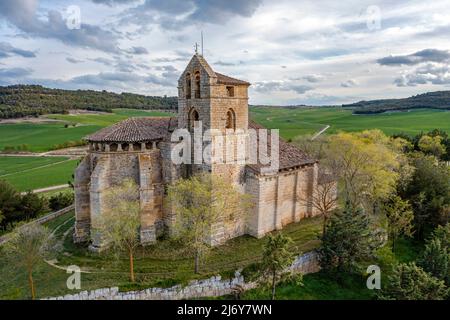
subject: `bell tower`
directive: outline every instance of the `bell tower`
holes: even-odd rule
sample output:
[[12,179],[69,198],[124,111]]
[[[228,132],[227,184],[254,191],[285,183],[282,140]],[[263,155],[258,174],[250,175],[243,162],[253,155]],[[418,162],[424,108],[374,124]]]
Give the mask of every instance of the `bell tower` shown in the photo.
[[[178,127],[192,131],[201,129],[203,136],[209,129],[212,136],[211,141],[203,143],[203,150],[209,148],[213,157],[210,162],[203,158],[202,164],[196,163],[186,166],[186,176],[198,172],[209,172],[229,178],[236,184],[240,184],[245,166],[246,150],[246,145],[248,138],[248,88],[250,84],[244,81],[229,77],[214,71],[200,54],[195,54],[179,79],[178,86]],[[222,149],[221,161],[213,158],[218,155]],[[240,150],[244,149],[244,153],[238,151],[238,143]],[[196,144],[192,149],[195,153]]]

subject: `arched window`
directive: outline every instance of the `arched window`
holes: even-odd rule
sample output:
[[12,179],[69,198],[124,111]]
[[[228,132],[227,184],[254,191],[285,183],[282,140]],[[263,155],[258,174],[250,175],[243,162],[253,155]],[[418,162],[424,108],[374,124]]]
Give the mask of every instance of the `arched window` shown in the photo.
[[185,95],[186,93],[186,99],[190,99],[191,97],[191,78],[190,73],[187,73],[186,76],[186,90]]
[[230,108],[227,112],[226,121],[226,129],[231,129],[235,130],[236,128],[236,117],[234,111],[231,109]]
[[197,110],[193,108],[192,108],[189,113],[188,117],[189,129],[193,129],[195,125],[195,122],[199,121],[199,114]]
[[198,71],[196,72],[195,73],[195,98],[201,98],[200,89],[200,83],[201,85],[200,78],[200,72]]

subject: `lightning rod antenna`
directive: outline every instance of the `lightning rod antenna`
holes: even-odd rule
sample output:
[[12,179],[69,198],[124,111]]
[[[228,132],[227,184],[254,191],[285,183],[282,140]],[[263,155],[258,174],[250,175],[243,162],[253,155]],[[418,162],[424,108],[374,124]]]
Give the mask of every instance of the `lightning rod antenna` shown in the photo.
[[204,47],[203,36],[203,31],[201,31],[201,53],[203,57],[204,53],[204,49],[203,51]]

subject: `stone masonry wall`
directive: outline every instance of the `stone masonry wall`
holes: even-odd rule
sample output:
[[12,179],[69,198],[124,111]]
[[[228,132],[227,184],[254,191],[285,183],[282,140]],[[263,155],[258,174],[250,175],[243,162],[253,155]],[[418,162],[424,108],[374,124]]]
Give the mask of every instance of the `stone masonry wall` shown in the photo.
[[272,176],[253,176],[247,178],[247,192],[255,196],[256,204],[254,211],[254,216],[250,218],[249,226],[250,234],[257,237],[261,237],[268,232],[281,229],[286,225],[295,222],[297,222],[306,217],[310,217],[316,215],[313,209],[309,204],[317,183],[315,166],[308,166],[303,168],[280,173]]
[[[117,287],[99,289],[90,291],[83,291],[79,293],[56,297],[46,298],[49,300],[175,300],[199,298],[214,297],[232,294],[235,288],[239,286],[246,290],[254,288],[258,285],[254,282],[246,282],[243,276],[237,271],[234,278],[222,280],[220,275],[205,279],[192,281],[186,286],[177,285],[170,288],[150,288],[139,291],[120,292]],[[298,256],[289,269],[295,273],[300,272],[304,274],[313,273],[319,270],[318,258],[316,252],[311,252]]]

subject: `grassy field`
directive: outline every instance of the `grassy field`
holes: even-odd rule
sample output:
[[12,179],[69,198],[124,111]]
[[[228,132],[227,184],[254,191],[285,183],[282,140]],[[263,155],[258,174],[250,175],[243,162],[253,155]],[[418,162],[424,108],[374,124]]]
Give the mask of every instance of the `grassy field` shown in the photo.
[[20,191],[25,191],[65,184],[72,180],[72,175],[79,160],[69,160],[68,158],[60,157],[0,157],[0,179],[5,180],[10,183]]
[[[114,109],[112,114],[92,114],[70,115],[49,115],[46,117],[58,120],[62,122],[48,123],[35,123],[0,124],[0,151],[7,146],[19,146],[25,144],[29,146],[29,151],[36,152],[42,152],[51,150],[56,145],[71,141],[79,141],[84,137],[104,127],[133,116],[170,116],[174,114],[164,112],[126,109]],[[78,124],[75,127],[71,126],[65,128],[65,123]]]
[[[201,267],[201,272],[198,276],[193,273],[193,258],[184,252],[180,246],[167,240],[160,241],[155,245],[147,247],[139,251],[135,261],[136,283],[132,285],[128,280],[128,259],[124,257],[118,260],[106,254],[99,255],[90,253],[83,247],[76,246],[72,242],[70,230],[64,237],[65,233],[73,227],[73,213],[68,213],[46,224],[63,243],[64,251],[57,256],[59,266],[77,265],[84,271],[88,271],[92,273],[82,273],[81,281],[82,291],[110,286],[118,286],[123,290],[132,290],[157,286],[167,287],[180,283],[186,283],[191,279],[208,277],[219,274],[227,278],[232,277],[236,269],[246,266],[260,259],[265,239],[258,239],[247,236],[232,239],[224,245],[214,248],[211,254]],[[0,299],[12,299],[29,298],[26,276],[22,271],[18,270],[2,256],[0,251]],[[310,251],[320,244],[317,239],[321,229],[321,220],[316,218],[304,219],[299,223],[289,225],[283,232],[295,240],[291,250],[297,253]],[[67,273],[63,270],[42,263],[34,275],[38,297],[52,296],[71,293],[66,287]]]
[[[249,112],[252,119],[269,128],[278,128],[284,138],[292,138],[298,135],[315,133],[327,125],[331,126],[326,133],[333,133],[340,130],[349,131],[357,131],[374,128],[378,128],[389,134],[402,132],[414,134],[436,128],[450,131],[450,111],[434,110],[416,110],[408,112],[396,112],[372,115],[352,115],[350,110],[328,107],[303,109],[299,108],[295,109],[269,107],[252,107]],[[0,125],[0,151],[6,146],[17,146],[27,143],[30,151],[37,152],[48,151],[56,145],[69,141],[77,141],[101,128],[132,116],[173,116],[173,114],[164,112],[127,109],[114,109],[112,114],[47,115],[48,118],[62,121],[55,123],[35,124],[25,123]],[[65,128],[65,123],[76,124],[78,126]]]
[[404,132],[410,134],[416,134],[422,131],[428,131],[436,128],[450,132],[450,111],[423,109],[406,112],[396,112],[372,115],[352,115],[351,110],[330,107],[301,109],[299,108],[295,109],[267,107],[254,107],[250,109],[250,115],[252,119],[260,123],[268,128],[279,128],[281,136],[287,139],[304,134],[313,134],[328,125],[331,127],[325,133],[334,133],[340,130],[345,131],[361,131],[367,129],[378,128],[388,134]]

